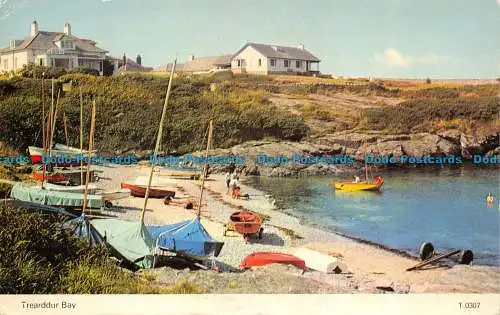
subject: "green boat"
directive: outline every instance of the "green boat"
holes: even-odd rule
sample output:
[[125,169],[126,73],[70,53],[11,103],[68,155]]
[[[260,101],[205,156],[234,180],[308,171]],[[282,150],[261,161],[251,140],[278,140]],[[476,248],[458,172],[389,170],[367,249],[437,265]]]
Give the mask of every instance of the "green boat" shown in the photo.
[[[82,193],[67,192],[43,189],[38,186],[31,186],[20,183],[14,185],[11,191],[11,197],[18,200],[30,202],[44,205],[71,208],[82,208],[83,206],[84,197]],[[101,209],[105,207],[105,201],[102,195],[87,195],[87,208]]]

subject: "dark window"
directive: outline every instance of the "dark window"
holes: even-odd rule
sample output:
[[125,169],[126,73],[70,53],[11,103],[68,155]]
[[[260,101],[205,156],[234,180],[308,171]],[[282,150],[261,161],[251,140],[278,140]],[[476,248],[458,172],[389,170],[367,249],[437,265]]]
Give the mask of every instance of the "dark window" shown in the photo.
[[289,60],[284,60],[284,67],[289,67]]
[[260,67],[262,63],[260,58],[259,60],[258,58],[258,66]]
[[237,61],[237,66],[240,67],[241,67],[241,61],[239,58]]
[[296,68],[301,68],[301,61],[296,61]]
[[276,60],[274,59],[270,59],[270,64],[273,68],[275,66]]
[[43,59],[39,59],[39,65],[42,66],[43,66]]

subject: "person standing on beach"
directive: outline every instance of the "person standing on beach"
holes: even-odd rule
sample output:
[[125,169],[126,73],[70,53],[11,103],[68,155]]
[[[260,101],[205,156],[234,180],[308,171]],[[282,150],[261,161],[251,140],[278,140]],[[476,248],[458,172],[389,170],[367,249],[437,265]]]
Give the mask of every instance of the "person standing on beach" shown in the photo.
[[226,178],[225,176],[227,189],[227,194],[229,194],[230,188],[229,190],[230,186],[231,178],[231,173],[228,171],[226,174]]

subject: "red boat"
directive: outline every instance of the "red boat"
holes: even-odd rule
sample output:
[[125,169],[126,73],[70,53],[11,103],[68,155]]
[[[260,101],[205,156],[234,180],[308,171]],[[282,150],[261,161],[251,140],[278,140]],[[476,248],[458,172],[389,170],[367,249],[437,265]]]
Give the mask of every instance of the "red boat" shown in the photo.
[[[145,186],[131,184],[125,183],[121,183],[121,188],[128,189],[130,189],[131,193],[132,196],[137,197],[145,197],[147,187]],[[150,188],[149,191],[149,197],[152,198],[163,198],[167,197],[174,198],[175,196],[175,191],[168,190],[155,188]]]
[[226,231],[230,230],[235,231],[243,235],[246,240],[249,240],[250,235],[258,233],[259,235],[259,239],[261,239],[263,230],[261,227],[262,225],[262,220],[260,216],[255,213],[248,210],[244,210],[231,214],[230,219],[226,226]]
[[284,253],[266,252],[255,252],[247,256],[246,256],[240,265],[240,268],[244,269],[256,266],[261,266],[274,263],[290,264],[296,266],[296,267],[305,271],[307,270],[304,260],[292,255]]
[[32,175],[32,178],[38,181],[42,181],[45,180],[50,183],[62,182],[67,180],[64,174],[58,173],[54,173],[46,172],[44,178],[44,175],[42,171],[34,171]]

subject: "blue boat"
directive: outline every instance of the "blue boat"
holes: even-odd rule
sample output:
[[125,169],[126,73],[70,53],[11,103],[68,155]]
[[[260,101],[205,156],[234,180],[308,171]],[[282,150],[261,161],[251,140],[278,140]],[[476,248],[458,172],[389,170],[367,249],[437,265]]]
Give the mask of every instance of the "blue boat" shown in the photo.
[[224,243],[216,241],[206,230],[201,223],[199,217],[195,217],[194,219],[167,225],[157,226],[148,226],[148,229],[155,243],[157,248],[167,251],[175,252],[179,254],[198,258],[202,258],[211,256],[218,257]]

